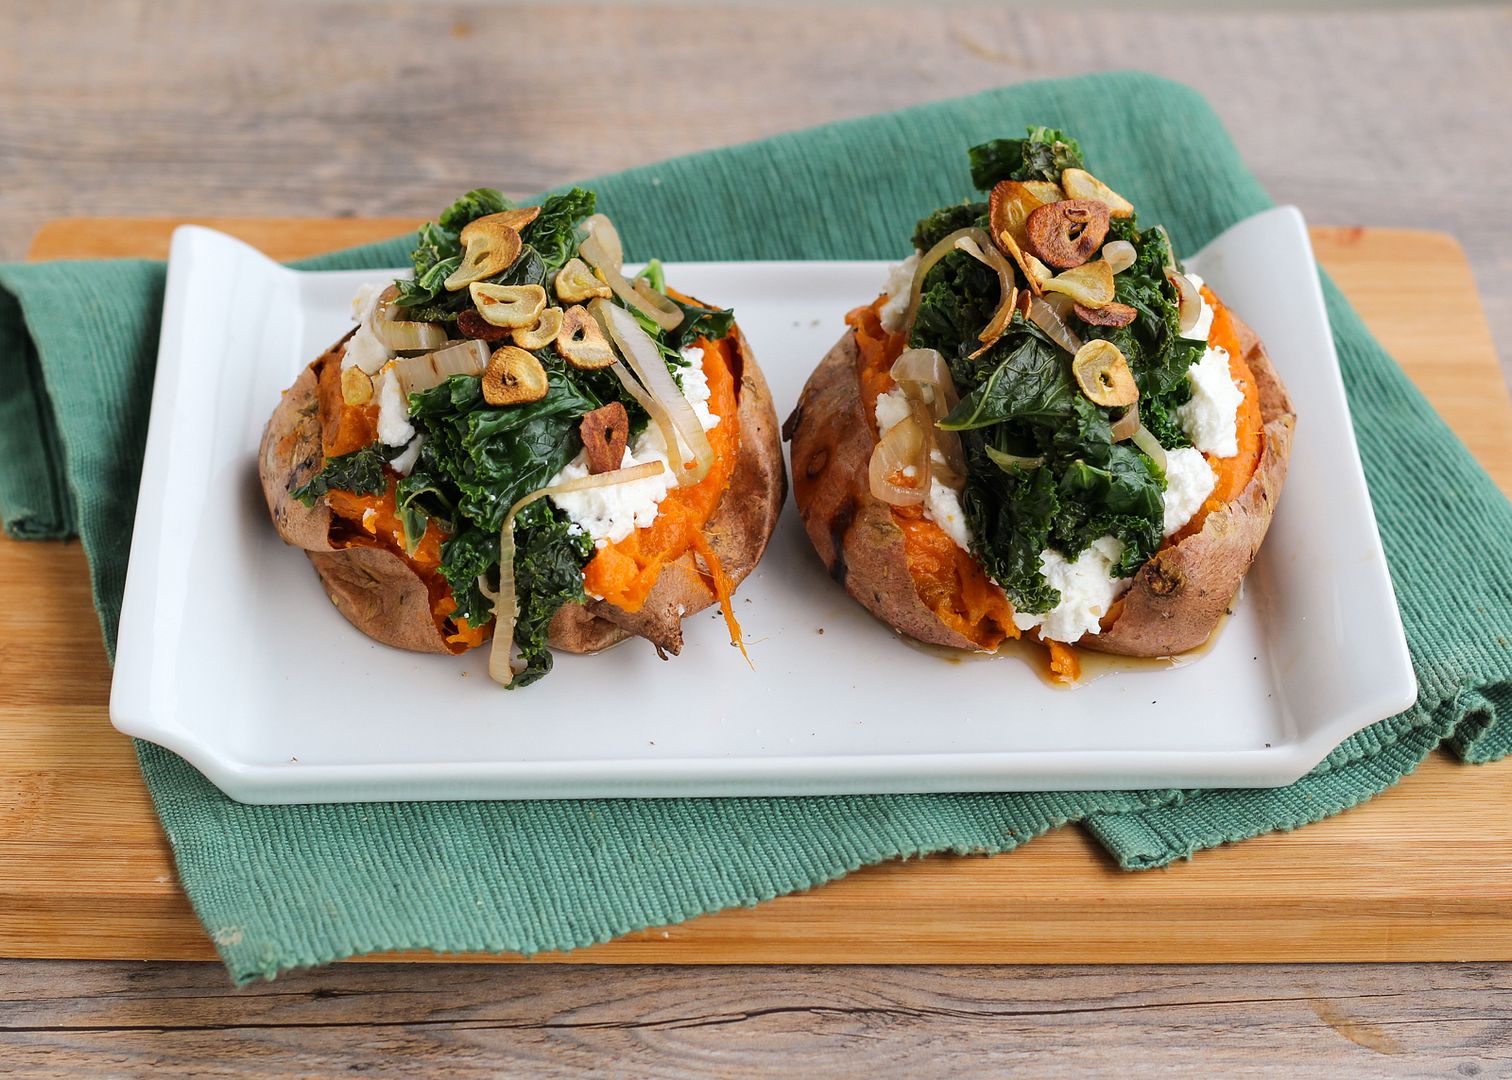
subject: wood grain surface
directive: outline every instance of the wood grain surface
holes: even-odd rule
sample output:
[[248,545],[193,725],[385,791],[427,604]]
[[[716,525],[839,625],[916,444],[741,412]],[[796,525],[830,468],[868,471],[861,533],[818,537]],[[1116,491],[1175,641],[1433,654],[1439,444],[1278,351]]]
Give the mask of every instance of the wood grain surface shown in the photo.
[[[582,963],[910,962],[915,963],[1512,959],[1512,763],[1471,769],[1437,756],[1408,782],[1357,810],[1298,832],[1263,837],[1157,872],[1124,874],[1079,830],[1064,829],[1000,859],[934,858],[874,867],[807,893],[633,934],[592,949],[537,958]],[[17,795],[0,809],[0,955],[179,960],[214,955],[174,878],[170,857],[126,740],[112,732],[106,713],[109,679],[78,546],[0,542],[0,577],[13,601],[0,611],[0,641],[8,676],[0,690],[0,789]],[[1446,236],[1414,232],[1322,228],[1313,235],[1320,258],[1359,304],[1362,314],[1504,486],[1512,490],[1512,416],[1462,255]],[[413,222],[216,219],[208,221],[283,259],[387,236]],[[162,254],[174,221],[78,220],[52,222],[40,231],[32,254],[87,256],[109,235],[112,254]],[[1451,335],[1421,333],[1421,305],[1440,304],[1453,314]],[[1407,261],[1423,270],[1422,279],[1393,272]]]
[[444,989],[409,965],[345,965],[235,992],[208,966],[13,962],[0,989],[0,1068],[35,1077],[137,1074],[150,1068],[172,1075],[400,1076],[873,1077],[1087,1077],[1123,1075],[1202,1078],[1283,1075],[1290,1080],[1338,1080],[1343,1077],[1505,1077],[1512,1066],[1512,987],[1506,966],[1159,967],[953,968],[948,973],[897,967],[706,969],[621,968],[447,969]]

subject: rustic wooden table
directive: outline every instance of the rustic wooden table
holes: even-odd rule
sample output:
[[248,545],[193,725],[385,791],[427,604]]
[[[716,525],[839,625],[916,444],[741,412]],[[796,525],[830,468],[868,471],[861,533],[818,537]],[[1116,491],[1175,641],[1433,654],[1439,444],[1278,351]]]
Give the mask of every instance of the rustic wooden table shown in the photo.
[[[508,7],[436,3],[220,5],[206,2],[52,5],[0,0],[0,258],[19,258],[40,221],[63,214],[426,215],[461,187],[490,182],[515,193],[695,149],[1034,77],[1137,65],[1187,81],[1209,95],[1269,190],[1320,223],[1415,226],[1453,232],[1469,251],[1494,334],[1512,333],[1512,217],[1504,106],[1512,96],[1512,13],[1494,8],[1362,15],[1109,14],[839,7],[830,11]],[[1291,1075],[1507,1075],[1512,1054],[1512,974],[1505,965],[1043,968],[599,968],[348,965],[235,992],[213,965],[0,960],[0,1074],[133,1073],[153,1066],[201,1074],[326,1074],[345,1069],[429,1075],[597,1069],[639,1075],[799,1073],[1080,1073],[1136,1069],[1202,1076],[1278,1070]],[[471,86],[490,101],[486,111],[457,104]]]

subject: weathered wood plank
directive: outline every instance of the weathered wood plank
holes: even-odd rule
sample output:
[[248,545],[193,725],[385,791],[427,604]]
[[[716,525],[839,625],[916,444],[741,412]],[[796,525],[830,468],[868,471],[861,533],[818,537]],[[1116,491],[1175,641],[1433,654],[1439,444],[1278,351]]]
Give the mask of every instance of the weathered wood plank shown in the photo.
[[440,1077],[488,1076],[501,1066],[519,1074],[563,1075],[594,1070],[656,1077],[802,1075],[844,1076],[1110,1075],[1157,1063],[1164,1076],[1250,1075],[1262,1060],[1297,1078],[1503,1075],[1512,1058],[1512,986],[1506,966],[1037,968],[778,967],[754,969],[442,968],[431,971],[400,965],[345,966],[232,992],[218,969],[203,965],[51,964],[0,962],[0,1062],[43,1076],[162,1067],[196,1075],[325,1075],[339,1070]]

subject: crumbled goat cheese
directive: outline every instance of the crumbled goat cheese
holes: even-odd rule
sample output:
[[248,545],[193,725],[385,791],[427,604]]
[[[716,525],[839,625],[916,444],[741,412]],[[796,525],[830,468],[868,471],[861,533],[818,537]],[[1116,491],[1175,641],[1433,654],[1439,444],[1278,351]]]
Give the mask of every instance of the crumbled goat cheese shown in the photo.
[[1115,599],[1127,589],[1132,579],[1111,577],[1111,571],[1123,556],[1123,543],[1112,536],[1104,536],[1095,541],[1074,561],[1069,561],[1059,552],[1048,548],[1041,553],[1041,574],[1049,584],[1060,591],[1060,601],[1052,610],[1042,614],[1014,613],[1013,620],[1018,629],[1025,631],[1038,627],[1042,638],[1070,643],[1086,635],[1100,633],[1100,623]]
[[424,434],[415,437],[408,445],[405,450],[390,462],[391,467],[401,476],[408,476],[412,471],[425,441]]
[[902,328],[903,319],[907,310],[913,279],[922,254],[916,251],[902,262],[891,268],[884,290],[887,299],[879,310],[879,317],[883,328],[890,333],[895,333]]
[[1164,514],[1163,535],[1169,537],[1180,531],[1201,507],[1214,488],[1216,479],[1211,467],[1201,452],[1193,447],[1167,450],[1165,474],[1167,485],[1164,495]]
[[391,446],[403,446],[415,438],[416,432],[408,417],[408,407],[398,379],[390,369],[384,369],[376,379],[379,401],[378,437],[385,444]]
[[1191,398],[1177,408],[1177,417],[1189,439],[1197,449],[1221,458],[1237,455],[1237,412],[1244,395],[1231,377],[1228,352],[1221,348],[1209,347],[1198,362],[1192,365],[1188,372],[1192,389]]
[[348,341],[342,359],[342,370],[355,366],[371,376],[379,371],[395,354],[382,344],[371,329],[371,318],[379,297],[386,287],[379,282],[361,285],[352,303],[352,318],[358,325],[358,329]]
[[[637,529],[651,525],[658,515],[660,504],[676,483],[661,430],[653,422],[627,448],[621,466],[627,468],[652,461],[662,461],[663,473],[639,480],[603,487],[550,496],[552,502],[567,514],[574,524],[586,531],[599,548],[621,541]],[[692,365],[679,371],[683,392],[705,432],[719,425],[720,417],[709,410],[710,389],[702,363],[702,350],[692,348],[683,350]],[[553,485],[588,475],[589,471],[585,454],[580,453],[549,482]]]

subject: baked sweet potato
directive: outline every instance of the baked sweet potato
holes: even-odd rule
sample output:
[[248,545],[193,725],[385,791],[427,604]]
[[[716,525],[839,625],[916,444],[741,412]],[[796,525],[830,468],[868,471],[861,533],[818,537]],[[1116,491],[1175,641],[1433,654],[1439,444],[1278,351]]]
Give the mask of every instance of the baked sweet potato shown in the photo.
[[[812,543],[833,578],[867,609],[897,630],[925,643],[977,650],[980,646],[941,620],[917,592],[894,509],[871,494],[867,467],[876,441],[869,403],[861,401],[860,352],[854,331],[848,331],[815,369],[783,431],[791,441],[795,500]],[[1115,613],[1098,635],[1086,635],[1076,644],[1099,651],[1140,656],[1168,656],[1200,646],[1212,633],[1263,541],[1286,471],[1295,419],[1290,401],[1256,334],[1234,317],[1242,354],[1256,382],[1263,429],[1263,451],[1258,467],[1238,496],[1207,515],[1198,531],[1163,548],[1143,565]]]
[[[731,333],[738,379],[739,453],[730,484],[703,531],[732,584],[740,583],[758,563],[773,532],[786,495],[786,478],[775,411],[764,376],[753,360],[748,343],[737,327]],[[640,611],[629,613],[603,600],[591,600],[585,605],[568,605],[559,610],[550,627],[551,646],[578,653],[593,653],[634,635],[644,637],[664,652],[678,654],[682,645],[682,619],[708,608],[718,598],[691,550],[664,567]]]
[[[383,643],[419,652],[458,653],[463,648],[448,641],[434,607],[443,582],[426,576],[393,550],[333,534],[333,512],[324,495],[308,508],[289,493],[321,471],[324,461],[318,375],[326,364],[340,364],[347,338],[342,339],[305,369],[281,398],[265,429],[259,452],[259,477],[277,532],[287,543],[305,550],[335,606],[358,630]],[[703,531],[732,582],[738,584],[758,562],[773,531],[785,496],[785,474],[774,409],[765,381],[739,328],[732,331],[732,373],[736,376],[740,434],[739,449],[731,480]],[[578,653],[596,652],[631,636],[643,636],[665,652],[677,653],[682,645],[681,619],[714,603],[717,598],[691,551],[663,568],[643,608],[633,615],[600,600],[561,608],[550,626],[550,646]]]

